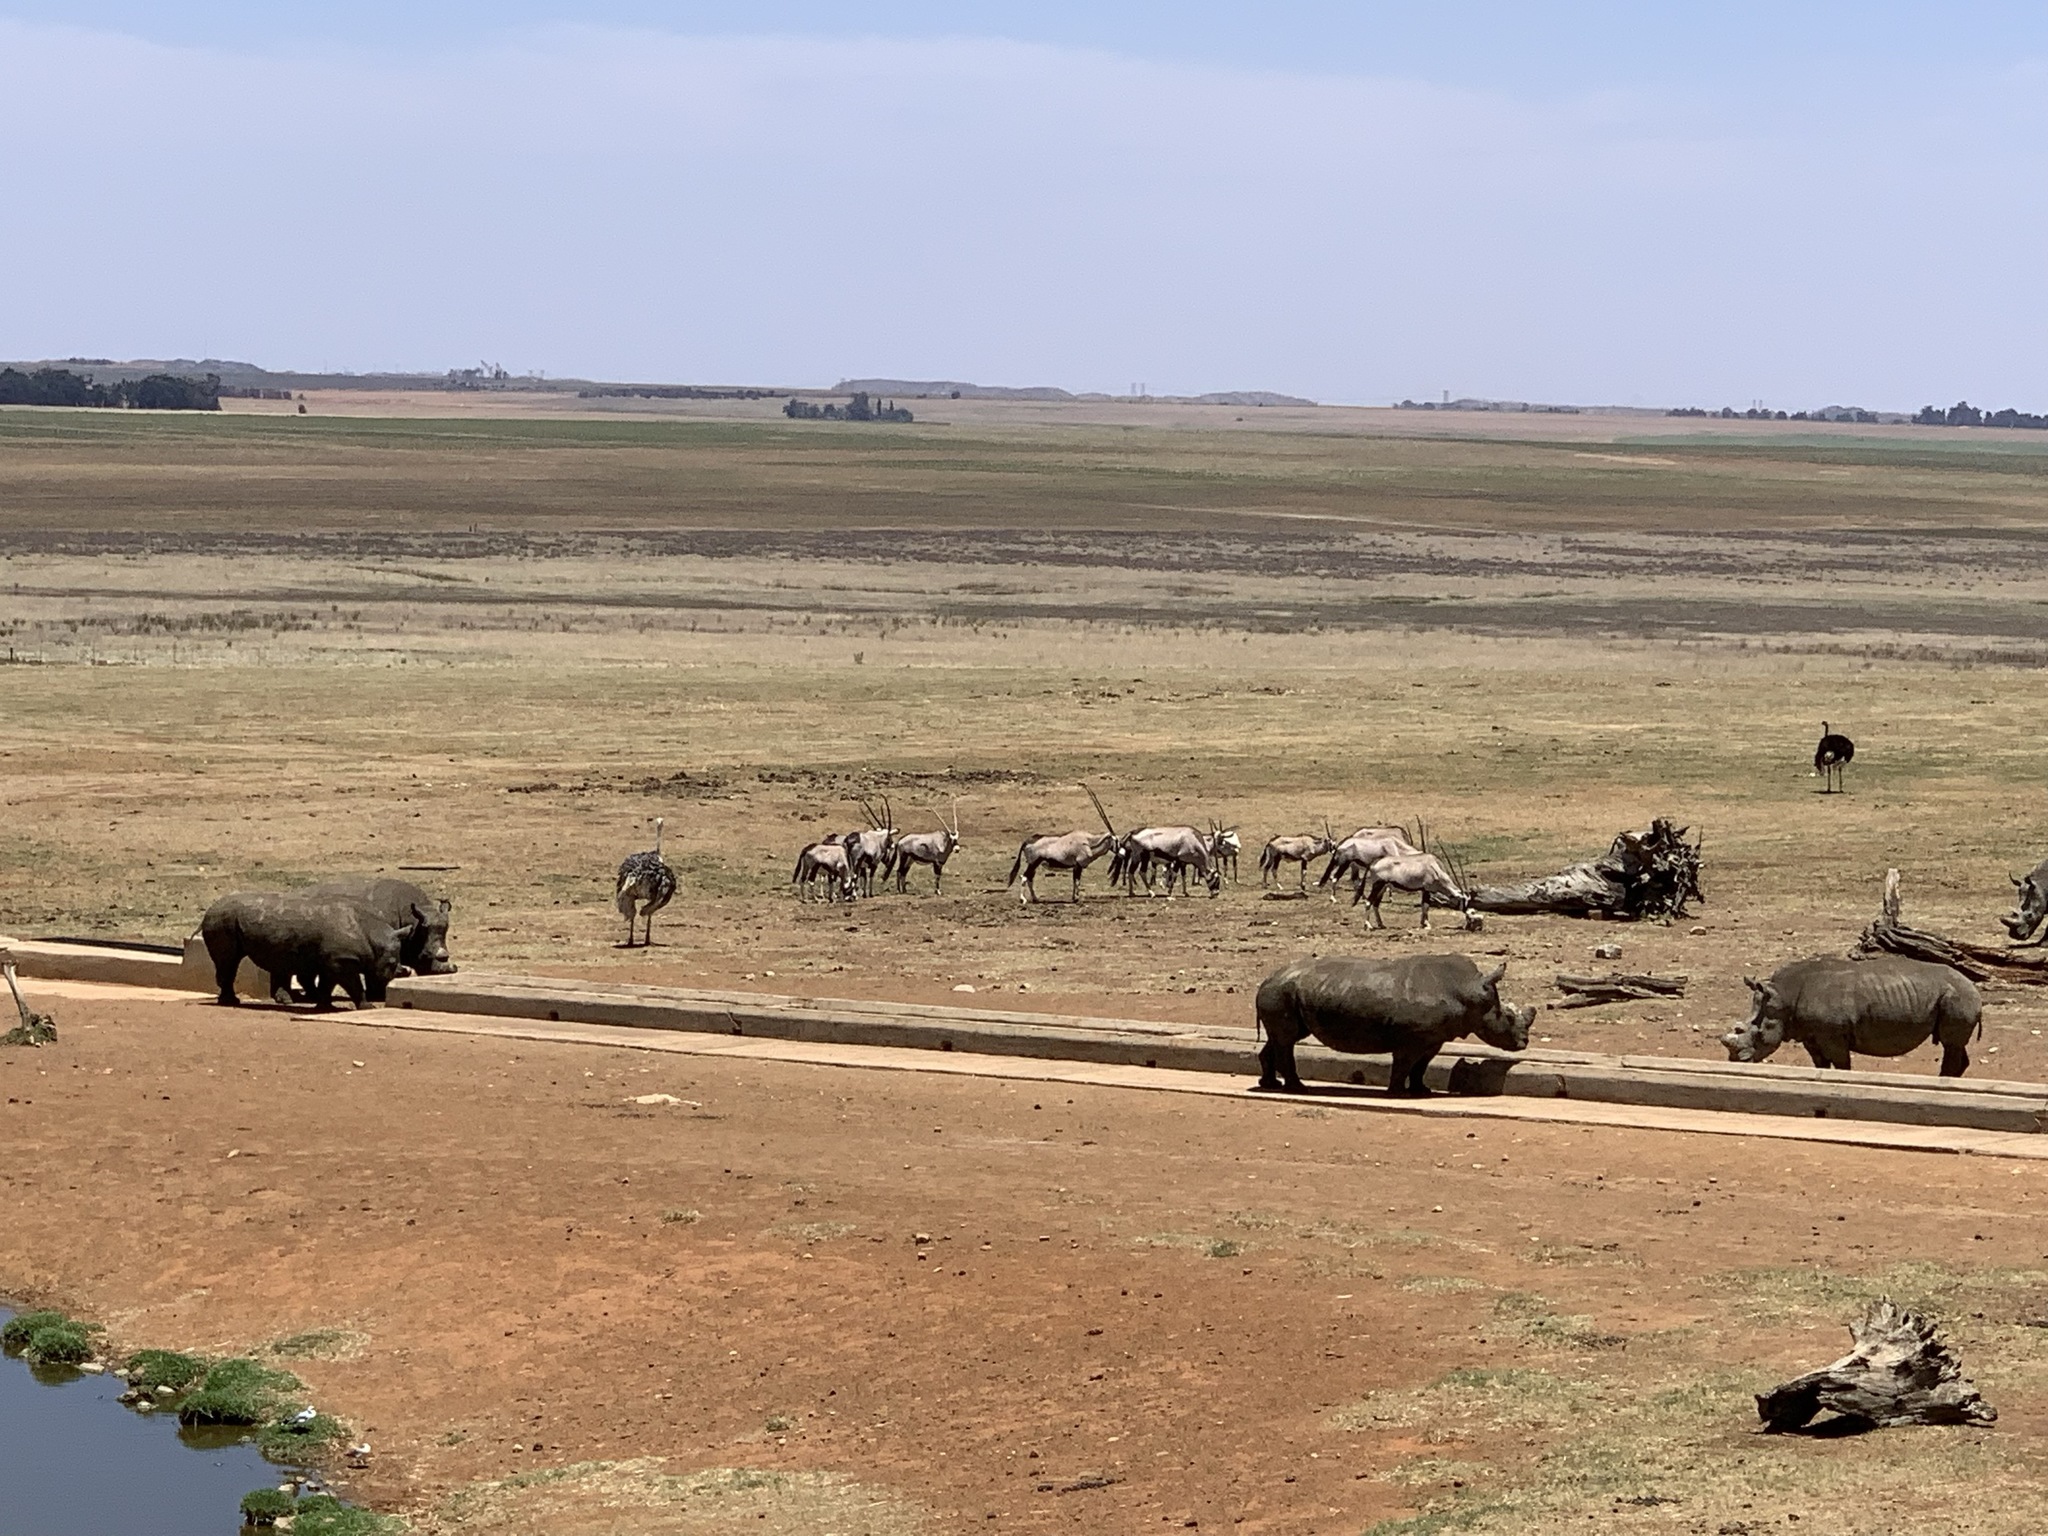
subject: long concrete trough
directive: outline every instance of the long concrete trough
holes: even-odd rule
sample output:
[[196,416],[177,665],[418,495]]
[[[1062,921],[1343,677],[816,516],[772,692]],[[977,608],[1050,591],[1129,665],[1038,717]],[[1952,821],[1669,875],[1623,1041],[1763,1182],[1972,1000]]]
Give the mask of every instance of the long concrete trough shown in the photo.
[[[466,971],[451,977],[405,977],[391,983],[388,1006],[502,1018],[772,1038],[837,1045],[906,1048],[1215,1073],[1251,1080],[1258,1070],[1253,1030],[1123,1019],[677,988]],[[1647,1056],[1612,1056],[1536,1048],[1513,1056],[1477,1044],[1449,1047],[1429,1071],[1429,1085],[1439,1091],[2030,1133],[2048,1132],[2048,1084],[1866,1072],[1846,1074],[1796,1066],[1747,1065]],[[210,993],[214,983],[203,953],[176,954],[0,939],[25,977],[111,982]],[[1386,1056],[1346,1056],[1306,1043],[1297,1051],[1301,1074],[1312,1082],[1385,1086],[1391,1068]]]

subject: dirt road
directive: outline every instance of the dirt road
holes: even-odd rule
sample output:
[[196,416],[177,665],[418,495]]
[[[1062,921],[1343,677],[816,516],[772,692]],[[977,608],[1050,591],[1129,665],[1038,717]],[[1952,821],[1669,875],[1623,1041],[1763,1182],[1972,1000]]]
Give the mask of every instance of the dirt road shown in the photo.
[[[377,1449],[356,1493],[431,1532],[1138,1530],[1353,1531],[1430,1508],[1479,1530],[1553,1529],[1591,1515],[1653,1530],[1777,1529],[1781,1517],[1825,1518],[1845,1486],[1883,1495],[1887,1532],[1931,1517],[1968,1532],[2039,1528],[2044,1225],[2034,1164],[1635,1132],[1418,1122],[1266,1101],[1231,1102],[431,1036],[178,1001],[64,1000],[59,1046],[0,1053],[0,1295],[74,1306],[130,1341],[228,1351],[323,1332],[329,1357],[292,1363]],[[1879,1289],[1937,1309],[2002,1417],[1995,1430],[1903,1432],[1857,1440],[1757,1440],[1746,1393],[1839,1352],[1841,1323]]]

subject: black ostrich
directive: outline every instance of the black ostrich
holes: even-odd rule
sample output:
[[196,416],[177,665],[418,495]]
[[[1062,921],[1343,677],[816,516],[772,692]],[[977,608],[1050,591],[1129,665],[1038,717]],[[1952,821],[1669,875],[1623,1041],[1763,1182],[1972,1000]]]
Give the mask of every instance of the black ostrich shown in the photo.
[[645,945],[651,946],[652,916],[670,902],[677,890],[677,875],[662,857],[663,818],[654,818],[655,842],[653,849],[629,855],[619,867],[615,893],[617,908],[628,919],[628,934],[625,947],[634,947],[634,930],[638,916],[646,919]]
[[1814,771],[1827,779],[1827,786],[1821,793],[1835,793],[1843,787],[1843,767],[1853,759],[1855,750],[1854,743],[1846,736],[1832,731],[1828,723],[1823,721],[1823,732],[1814,756]]

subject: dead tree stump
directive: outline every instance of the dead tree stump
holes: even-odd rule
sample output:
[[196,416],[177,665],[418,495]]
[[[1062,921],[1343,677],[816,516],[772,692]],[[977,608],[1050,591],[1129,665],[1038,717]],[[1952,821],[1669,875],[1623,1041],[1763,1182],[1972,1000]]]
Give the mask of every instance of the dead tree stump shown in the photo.
[[2048,984],[2048,952],[2037,948],[2022,950],[1978,945],[1907,925],[1903,920],[1899,871],[1888,869],[1880,916],[1863,930],[1854,954],[1893,953],[1904,957],[1948,965],[1974,981],[1998,980],[2019,984]]
[[1963,1374],[1959,1359],[1939,1336],[1933,1322],[1884,1298],[1872,1303],[1863,1318],[1850,1327],[1855,1348],[1839,1360],[1757,1396],[1757,1410],[1768,1433],[1799,1431],[1825,1410],[1867,1427],[1930,1424],[1990,1425],[1998,1415]]
[[16,982],[16,968],[10,953],[0,951],[0,975],[4,978],[20,1016],[20,1024],[0,1035],[0,1045],[23,1045],[37,1047],[57,1040],[54,1017],[32,1011],[23,999]]

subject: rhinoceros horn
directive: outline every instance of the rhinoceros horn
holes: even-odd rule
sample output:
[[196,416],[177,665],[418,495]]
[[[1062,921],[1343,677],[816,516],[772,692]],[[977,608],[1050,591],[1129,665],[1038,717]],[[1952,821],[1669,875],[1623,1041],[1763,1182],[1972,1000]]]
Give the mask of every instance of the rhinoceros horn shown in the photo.
[[1504,961],[1482,977],[1482,984],[1489,989],[1496,988],[1504,976],[1507,969],[1507,963]]

